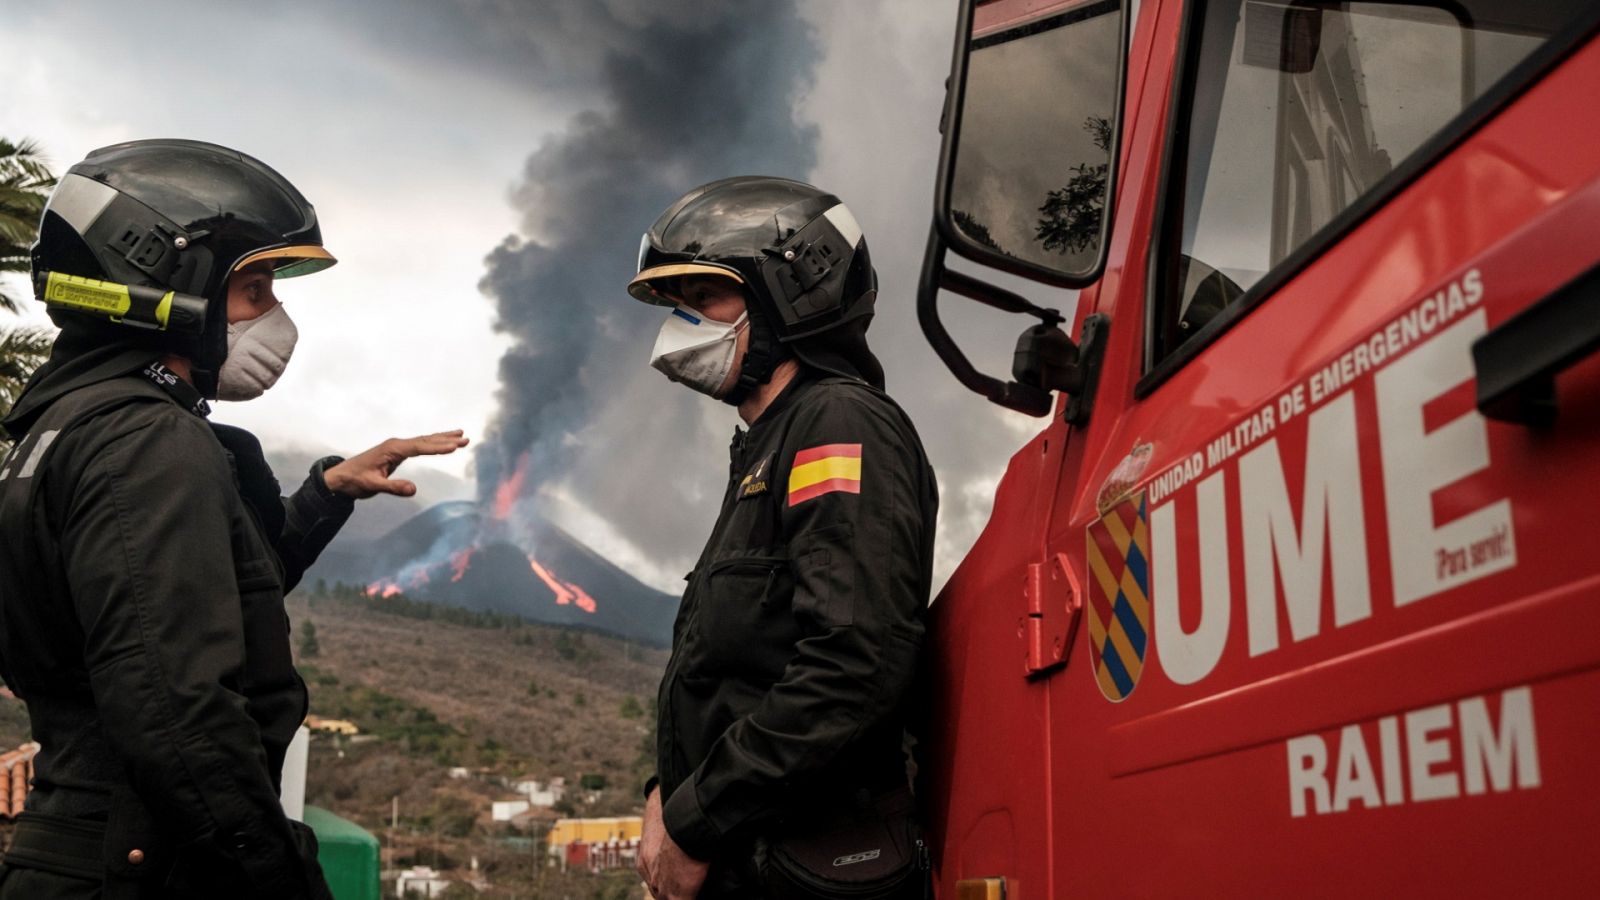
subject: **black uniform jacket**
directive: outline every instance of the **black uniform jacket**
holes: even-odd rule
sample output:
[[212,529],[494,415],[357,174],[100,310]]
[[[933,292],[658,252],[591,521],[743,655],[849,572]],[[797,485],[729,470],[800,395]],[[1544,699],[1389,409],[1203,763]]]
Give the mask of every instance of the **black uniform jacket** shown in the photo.
[[673,650],[659,693],[658,766],[666,830],[689,856],[711,860],[742,854],[753,836],[866,790],[883,791],[907,783],[903,735],[929,598],[937,493],[934,477],[910,420],[885,394],[857,380],[830,378],[792,384],[733,446],[729,484],[717,524],[689,581],[675,626]]
[[[256,441],[245,432],[208,425],[200,402],[137,371],[107,378],[34,392],[4,423],[17,443],[0,468],[0,674],[28,707],[34,739],[41,744],[28,810],[107,823],[107,866],[115,874],[163,883],[152,896],[293,898],[324,895],[315,860],[304,860],[306,837],[286,819],[277,797],[284,752],[306,713],[306,688],[293,667],[283,597],[347,518],[353,503],[328,491],[318,470],[292,498],[282,501]],[[135,847],[145,854],[137,869],[125,861]]]

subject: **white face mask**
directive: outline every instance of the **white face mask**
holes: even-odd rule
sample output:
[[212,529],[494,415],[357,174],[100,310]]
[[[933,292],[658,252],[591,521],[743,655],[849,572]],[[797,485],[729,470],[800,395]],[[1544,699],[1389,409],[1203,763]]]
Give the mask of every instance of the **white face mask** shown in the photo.
[[228,325],[228,354],[218,373],[217,399],[227,401],[249,400],[259,396],[274,385],[285,369],[294,349],[298,335],[297,329],[283,306],[279,304],[256,318]]
[[748,319],[748,313],[742,313],[735,322],[726,323],[708,319],[688,308],[679,305],[668,317],[662,327],[652,352],[651,365],[672,380],[684,384],[692,389],[719,399],[725,394],[723,387],[734,364],[738,337]]

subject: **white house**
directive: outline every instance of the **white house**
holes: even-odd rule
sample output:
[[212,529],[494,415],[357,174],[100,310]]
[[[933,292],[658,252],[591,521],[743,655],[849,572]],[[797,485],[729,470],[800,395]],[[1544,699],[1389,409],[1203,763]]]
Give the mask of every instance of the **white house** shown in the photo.
[[442,895],[450,884],[449,880],[442,877],[439,873],[427,866],[419,866],[402,871],[397,880],[397,894],[401,897],[406,897],[408,891],[423,898],[433,898]]
[[512,790],[527,797],[530,804],[542,807],[551,807],[565,797],[565,778],[556,776],[547,783],[531,778],[526,778],[514,781],[510,786]]
[[510,801],[496,801],[492,803],[492,820],[498,822],[505,822],[510,821],[516,816],[529,810],[531,806],[530,802],[526,800],[514,800]]

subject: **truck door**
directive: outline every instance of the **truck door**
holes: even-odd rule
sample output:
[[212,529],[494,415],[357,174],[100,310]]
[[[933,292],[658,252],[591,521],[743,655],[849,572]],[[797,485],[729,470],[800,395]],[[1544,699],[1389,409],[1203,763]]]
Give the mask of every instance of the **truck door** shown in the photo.
[[1429,3],[1200,0],[1146,5],[1160,19],[1146,92],[1168,90],[1166,102],[1143,102],[1125,126],[1132,142],[1106,270],[1092,302],[1111,324],[1092,417],[1069,435],[1042,553],[1062,557],[1079,585],[1085,618],[1066,666],[1048,677],[1050,890],[1053,897],[1358,895],[1382,888],[1410,895],[1572,894],[1600,883],[1600,778],[1589,763],[1600,720],[1600,361],[1588,355],[1600,341],[1600,145],[1588,138],[1600,73],[1591,4],[1472,0]]

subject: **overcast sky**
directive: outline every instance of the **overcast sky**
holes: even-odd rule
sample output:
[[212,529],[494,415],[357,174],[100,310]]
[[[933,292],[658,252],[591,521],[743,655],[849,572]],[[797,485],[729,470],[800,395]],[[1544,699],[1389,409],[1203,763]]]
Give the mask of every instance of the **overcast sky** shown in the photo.
[[[530,503],[656,586],[675,592],[711,525],[722,482],[733,410],[668,383],[646,365],[658,316],[623,293],[640,233],[670,197],[699,181],[731,174],[781,174],[814,182],[844,197],[864,227],[883,286],[870,338],[887,366],[890,390],[915,419],[942,482],[938,578],[948,574],[987,518],[992,489],[1011,454],[1041,423],[1002,411],[960,388],[920,337],[912,306],[931,210],[939,114],[955,15],[954,2],[826,0],[625,0],[284,3],[0,3],[7,87],[0,95],[0,136],[36,139],[58,171],[105,143],[148,137],[198,138],[242,149],[282,171],[317,207],[326,243],[341,263],[327,272],[278,286],[302,336],[288,374],[261,400],[219,405],[215,418],[249,427],[279,453],[355,452],[383,438],[461,426],[488,451],[429,462],[447,478],[424,479],[438,501],[476,493],[479,469],[504,468],[506,449],[547,448],[525,485]],[[979,367],[1001,375],[1024,320],[958,307],[947,316]],[[1060,305],[1063,296],[1030,287],[1031,296]]]

